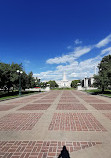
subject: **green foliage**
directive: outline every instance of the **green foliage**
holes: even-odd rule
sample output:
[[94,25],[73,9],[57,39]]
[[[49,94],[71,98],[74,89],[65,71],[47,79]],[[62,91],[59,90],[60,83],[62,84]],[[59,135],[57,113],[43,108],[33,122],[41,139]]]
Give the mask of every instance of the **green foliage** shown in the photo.
[[71,83],[71,87],[73,88],[77,88],[78,84],[79,82],[80,84],[80,80],[73,80]]
[[41,88],[46,88],[48,83],[46,82],[41,82],[40,85]]
[[53,80],[51,80],[46,83],[49,84],[50,84],[50,88],[57,88],[58,86],[58,84]]
[[35,81],[36,81],[33,76],[33,73],[31,71],[27,76],[27,82],[28,88],[34,88],[36,85]]
[[99,89],[100,87],[103,92],[105,92],[103,91],[109,87],[111,87],[111,55],[110,55],[103,57],[103,58],[99,65],[98,66],[99,70],[98,75],[95,75],[94,78],[95,82],[94,80],[94,86],[98,87]]
[[35,81],[36,81],[33,76],[33,73],[31,72],[27,75],[23,69],[23,68],[22,64],[16,64],[14,63],[10,64],[2,63],[1,61],[0,66],[0,88],[6,90],[8,90],[8,93],[10,89],[15,90],[13,89],[18,89],[19,85],[19,73],[18,75],[17,70],[19,70],[23,72],[21,75],[21,81],[22,89],[31,88],[35,87],[36,85]]
[[18,75],[16,71],[18,70],[22,70],[22,64],[18,65],[18,64],[11,63],[13,64],[0,63],[0,88],[8,89],[8,92],[11,87],[14,87],[15,83],[17,83],[18,77]]

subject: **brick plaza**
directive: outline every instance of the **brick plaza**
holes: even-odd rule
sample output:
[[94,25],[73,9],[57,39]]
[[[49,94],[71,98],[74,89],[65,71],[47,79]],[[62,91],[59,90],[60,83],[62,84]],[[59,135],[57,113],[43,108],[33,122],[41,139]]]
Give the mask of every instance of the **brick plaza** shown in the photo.
[[89,95],[84,92],[73,90],[55,90],[47,92],[35,94],[28,96],[0,102],[0,158],[57,158],[61,151],[64,144],[69,152],[71,158],[77,157],[78,158],[111,158],[111,153],[110,149],[111,145],[111,99],[106,97]]

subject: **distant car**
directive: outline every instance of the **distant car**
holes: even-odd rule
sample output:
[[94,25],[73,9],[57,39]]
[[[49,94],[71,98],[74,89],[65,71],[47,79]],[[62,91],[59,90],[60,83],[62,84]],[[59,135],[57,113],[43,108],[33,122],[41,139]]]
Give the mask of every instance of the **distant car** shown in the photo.
[[36,88],[41,88],[39,87],[33,87]]

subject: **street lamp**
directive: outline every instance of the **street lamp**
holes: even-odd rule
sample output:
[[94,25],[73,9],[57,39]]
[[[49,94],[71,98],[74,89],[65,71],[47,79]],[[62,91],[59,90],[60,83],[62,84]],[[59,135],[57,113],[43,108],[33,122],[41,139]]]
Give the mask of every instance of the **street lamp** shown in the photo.
[[17,70],[17,72],[19,75],[19,96],[21,96],[21,75],[23,72],[19,70]]

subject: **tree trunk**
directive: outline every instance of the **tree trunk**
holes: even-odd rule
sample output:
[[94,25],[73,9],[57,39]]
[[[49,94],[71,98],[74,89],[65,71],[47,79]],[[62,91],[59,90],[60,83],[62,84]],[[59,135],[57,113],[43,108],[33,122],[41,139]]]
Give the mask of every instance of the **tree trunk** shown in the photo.
[[11,88],[8,88],[8,92],[9,94],[9,89]]
[[104,86],[102,86],[102,93],[104,93]]

